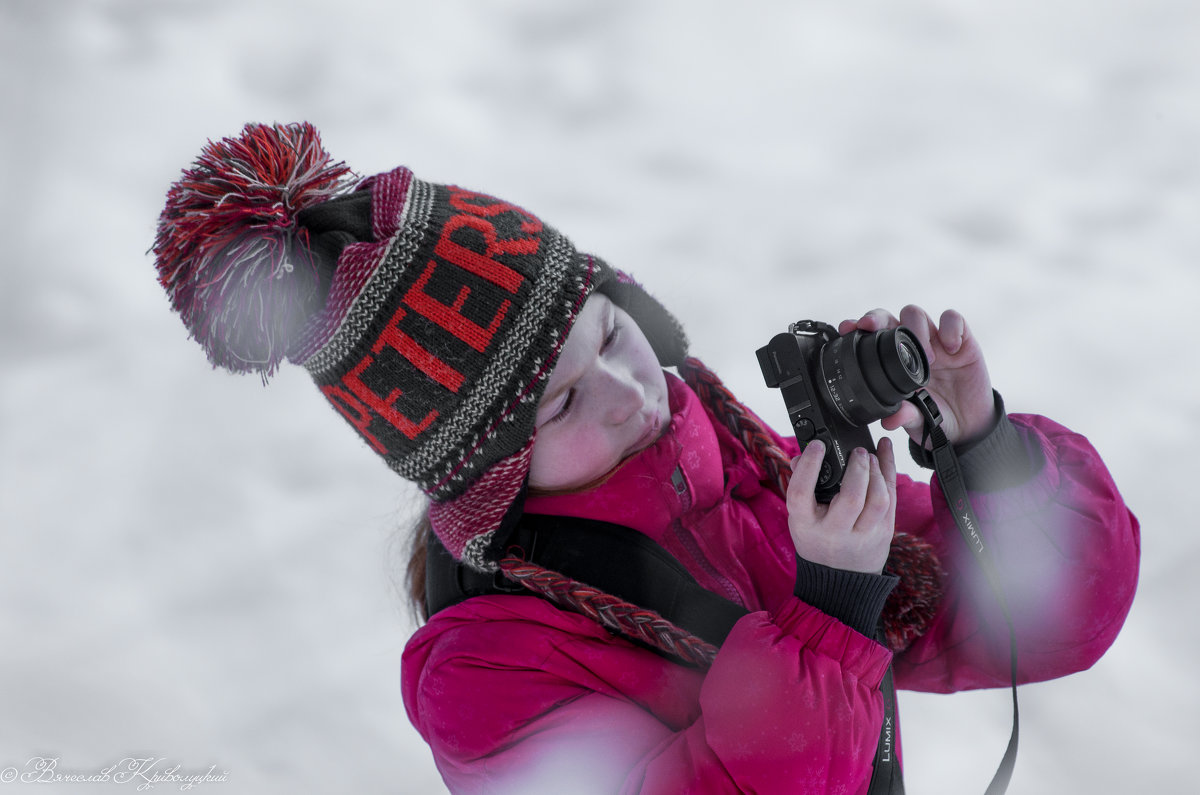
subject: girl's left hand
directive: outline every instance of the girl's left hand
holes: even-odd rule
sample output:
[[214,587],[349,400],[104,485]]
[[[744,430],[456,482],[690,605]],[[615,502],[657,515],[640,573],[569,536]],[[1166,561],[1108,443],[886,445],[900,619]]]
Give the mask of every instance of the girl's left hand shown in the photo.
[[[981,348],[962,315],[953,309],[944,311],[937,325],[921,307],[910,305],[903,308],[898,319],[885,309],[872,310],[857,320],[845,320],[838,326],[839,333],[845,335],[857,329],[872,332],[903,325],[909,328],[922,344],[930,363],[930,380],[926,387],[942,413],[942,427],[951,443],[962,444],[980,438],[988,433],[997,418],[991,384]],[[883,429],[892,430],[901,427],[919,444],[922,440],[923,420],[918,408],[906,401],[896,413],[882,420]]]

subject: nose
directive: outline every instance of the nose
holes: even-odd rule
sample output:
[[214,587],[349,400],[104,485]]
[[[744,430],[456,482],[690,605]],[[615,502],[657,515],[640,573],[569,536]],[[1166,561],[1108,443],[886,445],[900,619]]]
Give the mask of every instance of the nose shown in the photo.
[[613,425],[623,424],[639,413],[645,402],[645,393],[641,384],[628,369],[620,367],[609,367],[604,370],[604,385],[603,396],[606,420]]

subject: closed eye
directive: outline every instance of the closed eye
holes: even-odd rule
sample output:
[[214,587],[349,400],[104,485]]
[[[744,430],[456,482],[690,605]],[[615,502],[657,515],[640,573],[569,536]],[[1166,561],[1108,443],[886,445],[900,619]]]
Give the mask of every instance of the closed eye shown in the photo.
[[622,327],[614,321],[611,329],[603,341],[601,348],[602,353],[614,344],[618,338]]
[[[543,426],[563,421],[569,416],[577,395],[577,387],[571,387],[561,399],[562,403],[552,415],[541,423]],[[622,328],[610,306],[607,322],[609,329],[599,347],[599,353],[603,354],[607,351],[619,340]]]
[[573,386],[567,392],[561,407],[557,410],[553,416],[546,420],[543,424],[550,424],[560,422],[568,416],[575,399],[576,390]]

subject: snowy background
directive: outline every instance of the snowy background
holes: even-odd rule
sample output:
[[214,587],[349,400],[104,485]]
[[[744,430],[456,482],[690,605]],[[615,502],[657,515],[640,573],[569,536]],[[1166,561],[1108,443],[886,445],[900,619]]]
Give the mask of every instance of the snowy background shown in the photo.
[[[1180,792],[1198,743],[1196,522],[1193,509],[1200,400],[1193,316],[1200,285],[1200,6],[1189,0],[796,2],[420,2],[208,0],[0,0],[0,215],[4,244],[0,328],[0,769],[57,756],[60,771],[95,772],[133,755],[227,777],[195,792],[444,792],[426,748],[407,723],[399,692],[399,658],[412,625],[396,589],[413,493],[360,443],[296,367],[271,383],[214,372],[169,309],[147,255],[165,190],[208,140],[236,133],[245,121],[313,121],[332,154],[365,175],[405,163],[426,179],[459,183],[515,200],[640,279],[686,322],[696,351],[777,426],[785,422],[777,395],[763,388],[752,351],[800,316],[836,321],[874,307],[960,308],[984,343],[994,381],[1013,411],[1041,411],[1088,435],[1105,456],[1145,531],[1141,591],[1121,638],[1092,671],[1022,690],[1022,741],[1012,794]],[[902,697],[910,793],[982,793],[1009,736],[1008,694]],[[120,786],[15,784],[0,791],[120,791]]]

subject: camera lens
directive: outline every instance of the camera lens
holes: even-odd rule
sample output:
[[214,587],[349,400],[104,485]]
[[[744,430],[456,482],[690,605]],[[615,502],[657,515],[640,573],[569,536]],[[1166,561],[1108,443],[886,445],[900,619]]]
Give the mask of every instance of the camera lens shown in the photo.
[[882,332],[879,339],[880,351],[880,359],[888,379],[898,392],[905,393],[901,399],[905,399],[926,383],[926,360],[923,350],[918,342],[907,329],[901,327],[896,329]]
[[849,422],[857,426],[865,425],[894,413],[903,401],[910,397],[928,381],[927,359],[918,341],[905,327],[874,332],[857,331],[829,342],[821,350],[822,396]]
[[898,341],[897,349],[900,360],[907,374],[915,380],[919,380],[922,373],[922,369],[909,341],[908,340]]

